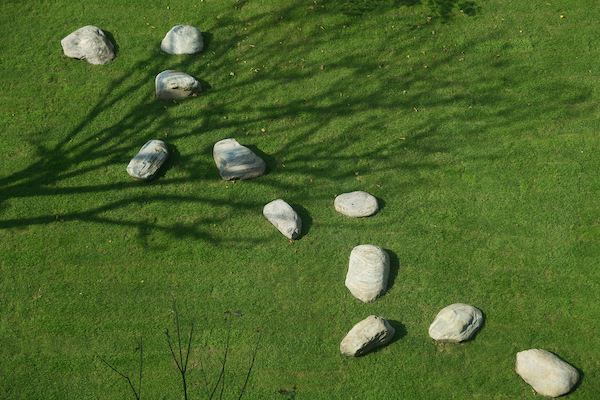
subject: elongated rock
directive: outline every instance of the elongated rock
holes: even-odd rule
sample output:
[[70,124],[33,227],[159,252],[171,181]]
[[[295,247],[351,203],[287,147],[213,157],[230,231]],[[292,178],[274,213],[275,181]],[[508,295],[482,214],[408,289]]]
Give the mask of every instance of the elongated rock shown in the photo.
[[371,303],[386,292],[390,266],[390,260],[388,255],[384,250],[377,246],[371,245],[358,245],[351,251],[349,262],[349,266],[345,282],[345,285],[356,298],[366,303]]
[[370,216],[376,213],[379,209],[377,199],[373,196],[363,191],[354,191],[356,192],[345,193],[335,197],[334,206],[337,212],[352,218],[357,218]]
[[114,46],[106,36],[102,30],[95,26],[89,25],[78,29],[61,40],[61,44],[64,54],[69,57],[86,61],[91,64],[98,65],[106,64],[115,58],[114,50]]
[[266,167],[265,162],[248,148],[239,144],[235,139],[230,138],[219,141],[214,145],[213,152],[213,156],[220,175],[223,180],[242,180],[257,177],[265,173]]
[[531,349],[517,353],[515,369],[518,375],[534,389],[540,395],[553,398],[561,396],[571,391],[575,386],[579,379],[579,374],[576,369],[555,355],[545,350],[537,349]]
[[263,214],[283,235],[289,239],[295,239],[301,234],[302,224],[301,218],[299,216],[296,212],[288,203],[281,199],[277,199],[264,206],[263,210]]
[[473,334],[479,329],[483,320],[483,313],[478,309],[469,305],[461,303],[456,303],[443,308],[437,315],[429,329],[429,336],[439,342],[444,343],[458,343],[470,339]]
[[168,100],[182,98],[189,96],[194,93],[198,93],[202,91],[200,83],[193,77],[183,72],[174,70],[167,70],[160,73],[156,76],[155,83],[156,98]]
[[133,158],[127,167],[127,171],[132,178],[141,179],[147,181],[152,180],[160,168],[168,158],[168,150],[166,144],[160,140],[151,140],[147,142]]
[[201,52],[204,46],[203,38],[201,32],[198,28],[188,25],[177,25],[172,28],[165,36],[161,43],[161,50],[170,54],[193,54]]
[[362,356],[374,348],[380,346],[387,344],[393,337],[395,333],[395,329],[391,326],[387,320],[378,316],[371,315],[362,321],[356,324],[348,333],[342,341],[340,345],[340,350],[343,355],[353,357]]

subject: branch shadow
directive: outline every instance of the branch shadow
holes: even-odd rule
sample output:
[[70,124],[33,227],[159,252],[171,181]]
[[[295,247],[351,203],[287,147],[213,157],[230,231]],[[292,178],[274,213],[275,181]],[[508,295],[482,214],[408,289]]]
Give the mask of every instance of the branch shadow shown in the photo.
[[[44,196],[116,193],[104,203],[66,211],[64,218],[121,226],[135,226],[137,222],[111,219],[109,212],[123,209],[143,196],[164,204],[191,203],[251,211],[267,202],[260,199],[223,200],[203,190],[183,195],[166,194],[157,191],[150,196],[136,192],[136,188],[172,188],[189,182],[200,183],[216,182],[220,179],[212,158],[212,142],[219,137],[234,137],[267,125],[267,136],[278,144],[264,151],[259,136],[249,137],[247,146],[266,162],[268,175],[280,171],[285,162],[285,176],[315,176],[326,182],[346,182],[353,173],[344,166],[359,160],[371,160],[370,174],[384,171],[389,167],[416,176],[411,185],[428,184],[421,172],[440,168],[436,162],[426,159],[428,155],[457,151],[437,138],[448,117],[430,114],[417,120],[408,140],[394,140],[399,134],[387,125],[394,123],[384,116],[406,110],[405,116],[419,108],[437,109],[443,106],[479,102],[505,105],[488,117],[502,120],[498,123],[509,127],[516,121],[527,120],[527,112],[516,102],[505,103],[504,87],[518,85],[516,78],[494,80],[474,75],[464,82],[439,82],[439,90],[456,89],[449,95],[424,97],[418,87],[429,78],[427,70],[411,71],[398,55],[419,47],[399,39],[388,43],[391,50],[371,53],[343,52],[321,59],[312,51],[331,42],[344,41],[343,31],[309,35],[299,40],[288,38],[286,18],[300,12],[296,7],[286,6],[247,17],[223,16],[219,26],[210,32],[203,32],[206,47],[201,54],[185,56],[156,55],[157,51],[131,65],[130,70],[112,79],[81,120],[65,130],[58,142],[50,146],[43,141],[47,127],[41,127],[26,139],[36,152],[29,165],[0,179],[0,213],[6,213],[13,200]],[[182,70],[195,77],[206,76],[205,64],[197,61],[208,58],[218,71],[225,61],[227,52],[235,49],[244,55],[240,68],[251,65],[262,70],[243,73],[199,80],[209,95],[174,102],[155,101],[153,84],[156,74],[166,69]],[[132,183],[123,173],[128,162],[145,142],[151,139],[167,140],[173,152],[155,180],[147,184]],[[397,8],[422,4],[415,0],[399,1],[384,0],[335,3],[317,11],[324,17],[336,16],[340,13],[395,12]],[[568,118],[584,114],[594,106],[585,107],[593,91],[583,86],[579,88],[555,88],[556,92],[577,93],[562,98],[562,102],[580,106]],[[0,229],[22,228],[52,222],[51,216],[40,214],[0,219]],[[256,185],[269,189],[301,193],[304,187],[301,179],[283,181],[273,177],[256,181]],[[390,140],[355,150],[355,144],[372,132],[389,131]],[[447,68],[456,60],[457,50],[431,60],[428,70]],[[219,241],[199,222],[184,234],[215,243]],[[175,236],[183,235],[181,223],[156,223],[155,228]],[[516,68],[518,61],[491,58],[490,69]],[[465,134],[475,138],[482,132],[476,117],[471,117],[470,124],[465,124]],[[397,256],[387,249],[391,259],[389,288],[394,284],[399,268]],[[111,182],[99,182],[91,175],[99,171],[112,171],[117,177]],[[495,38],[491,37],[465,43],[462,47],[466,53]],[[114,123],[106,128],[97,126],[99,116],[115,113]],[[311,228],[310,214],[292,199],[302,215],[306,234]],[[250,34],[264,39],[260,45],[252,47],[244,41]],[[444,11],[464,3],[449,0],[437,2]],[[324,136],[323,132],[335,131],[337,123],[350,120],[336,135]],[[554,112],[560,101],[541,106],[540,112]],[[461,90],[467,83],[470,87],[485,86],[485,90],[473,93]],[[400,65],[398,72],[387,74],[381,65]],[[328,78],[319,87],[313,87],[317,73]],[[417,152],[421,157],[412,159],[398,155],[405,151]],[[90,182],[69,183],[73,178],[90,175]],[[287,39],[273,39],[272,31],[280,29]],[[476,5],[461,8],[471,16],[478,11]],[[380,79],[366,80],[365,76],[381,72]],[[210,217],[205,220],[215,224],[226,217]],[[324,192],[314,197],[329,202],[329,196]],[[147,231],[149,222],[140,221],[140,231]],[[267,58],[274,67],[261,68]],[[381,212],[387,203],[378,197]],[[300,89],[305,89],[296,97],[288,95]],[[359,112],[364,114],[363,118],[351,119]],[[115,45],[112,33],[104,32]],[[356,89],[354,82],[360,82],[364,85]],[[252,242],[252,236],[243,239]]]

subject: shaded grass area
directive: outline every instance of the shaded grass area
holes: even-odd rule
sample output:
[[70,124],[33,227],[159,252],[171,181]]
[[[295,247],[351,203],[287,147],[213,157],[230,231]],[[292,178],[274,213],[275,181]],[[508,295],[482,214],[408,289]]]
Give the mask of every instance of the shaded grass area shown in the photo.
[[[190,376],[192,398],[202,398],[201,356],[210,379],[216,379],[224,349],[226,311],[244,311],[244,317],[234,320],[227,397],[239,392],[259,328],[264,336],[246,394],[247,398],[533,398],[532,390],[514,372],[515,353],[534,347],[552,351],[581,371],[582,379],[571,398],[595,398],[598,366],[598,218],[597,61],[592,42],[597,11],[577,0],[561,6],[546,3],[423,1],[276,1],[204,2],[84,2],[73,6],[53,2],[7,3],[2,18],[3,45],[1,91],[0,235],[2,367],[0,393],[8,398],[122,398],[129,390],[93,354],[98,351],[119,369],[137,372],[137,338],[144,336],[144,392],[151,398],[177,398],[180,389],[162,332],[172,324],[171,291],[180,299],[181,315],[197,321]],[[359,304],[343,286],[349,253],[358,244],[375,244],[387,250],[393,261],[389,291],[374,304]],[[436,345],[426,332],[438,310],[456,301],[482,308],[487,322],[474,341],[458,345]],[[249,181],[221,182],[211,156],[214,143],[229,136],[248,146],[267,161],[268,175]],[[117,59],[104,66],[93,66],[63,56],[59,39],[87,23],[101,27],[117,45]],[[390,320],[400,335],[388,346],[356,360],[339,355],[339,342],[354,324],[374,313]],[[164,139],[172,153],[164,171],[151,183],[135,182],[124,172],[128,162],[149,139]],[[165,69],[177,69],[199,78],[205,91],[196,98],[168,102],[154,100],[154,76]],[[199,56],[161,55],[159,41],[174,24],[194,24],[205,33],[206,48]],[[261,215],[263,205],[281,197],[300,212],[305,225],[302,239],[289,243]],[[333,210],[334,195],[362,189],[379,198],[382,210],[372,218],[356,220],[344,218]]]

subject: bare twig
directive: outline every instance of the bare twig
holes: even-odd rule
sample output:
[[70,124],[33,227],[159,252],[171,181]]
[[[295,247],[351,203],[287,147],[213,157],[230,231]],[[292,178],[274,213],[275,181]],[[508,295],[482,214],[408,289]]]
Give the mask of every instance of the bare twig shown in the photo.
[[259,331],[259,336],[257,340],[256,346],[253,354],[250,366],[248,370],[248,371],[244,385],[240,393],[239,399],[241,399],[244,393],[247,386],[248,381],[254,364],[260,341],[262,332]]
[[[167,338],[167,343],[172,357],[181,375],[185,400],[188,400],[186,377],[194,330],[194,321],[192,318],[192,325],[190,331],[187,347],[184,351],[182,344],[181,331],[176,303],[173,295],[173,301],[174,319],[177,335],[178,355],[171,342],[171,336],[168,329],[164,330]],[[225,387],[226,367],[229,350],[232,324],[232,316],[236,316],[240,317],[244,315],[241,311],[233,313],[228,311],[228,326],[226,343],[222,366],[218,379],[211,392],[209,386],[201,357],[200,362],[201,370],[204,380],[207,397],[209,400],[213,398],[220,385],[221,387],[219,398],[222,399]],[[137,400],[141,400],[142,375],[143,367],[143,342],[140,336],[139,347],[140,353],[139,382],[137,392],[129,377],[118,370],[101,356],[97,353],[100,360],[116,373],[127,381]],[[241,399],[247,387],[250,375],[251,374],[258,350],[261,337],[261,333],[259,329],[259,336],[252,357],[245,381],[238,398]]]
[[[221,398],[223,392],[225,381],[225,370],[228,351],[229,347],[229,343],[231,328],[231,317],[230,315],[229,320],[227,336],[225,352],[223,361],[222,365],[222,369],[216,384],[209,398],[210,399],[212,399],[217,388],[222,379],[223,380],[223,384],[221,392]],[[226,312],[226,313],[231,314],[230,312]]]
[[184,398],[186,400],[188,399],[187,392],[187,387],[186,376],[187,368],[191,346],[191,343],[193,335],[194,322],[192,319],[192,325],[188,345],[184,363],[183,356],[183,350],[181,344],[181,339],[180,328],[176,303],[173,296],[173,301],[174,317],[176,325],[177,333],[177,337],[179,349],[179,362],[176,356],[170,341],[170,336],[167,329],[165,332],[167,339],[168,345],[172,356],[174,360],[181,375],[183,384]]
[[97,352],[96,354],[100,359],[103,362],[110,368],[120,376],[126,379],[135,396],[137,400],[141,400],[141,391],[142,371],[143,367],[142,362],[142,339],[140,336],[139,350],[140,348],[140,370],[139,387],[137,393],[129,377],[119,371],[113,366],[109,363],[101,356]]

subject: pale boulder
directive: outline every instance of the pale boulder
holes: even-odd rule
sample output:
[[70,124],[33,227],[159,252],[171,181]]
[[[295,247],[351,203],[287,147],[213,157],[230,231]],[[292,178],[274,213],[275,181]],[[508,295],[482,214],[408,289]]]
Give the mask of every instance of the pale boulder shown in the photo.
[[233,138],[222,140],[216,143],[213,149],[213,157],[222,179],[227,180],[242,180],[257,177],[263,174],[266,169],[266,165],[264,161],[248,148],[240,144]]
[[294,209],[286,202],[281,199],[277,199],[264,206],[263,210],[263,214],[267,220],[273,224],[283,235],[289,239],[295,239],[301,235],[302,225],[301,219]]
[[166,34],[161,43],[161,50],[167,53],[176,55],[177,54],[193,54],[201,52],[204,46],[203,38],[201,32],[198,28],[188,25],[176,25]]
[[365,303],[371,303],[386,292],[390,268],[390,259],[388,254],[384,250],[377,246],[371,245],[359,245],[354,248],[350,255],[348,271],[345,282],[345,286],[349,289],[353,296]]
[[429,329],[429,336],[437,341],[441,343],[457,343],[468,340],[479,328],[483,321],[483,313],[478,309],[469,305],[461,303],[456,303],[443,308],[437,315]]
[[342,341],[340,345],[340,350],[343,355],[350,357],[357,357],[365,354],[376,347],[384,345],[391,341],[395,333],[395,329],[391,326],[387,320],[378,316],[371,315],[358,323],[351,329]]
[[95,26],[89,25],[78,29],[61,40],[61,45],[66,56],[77,59],[84,60],[93,65],[100,65],[105,64],[111,61],[115,58],[114,49],[113,45],[101,29]]
[[147,142],[133,158],[127,166],[127,172],[131,177],[148,181],[154,178],[160,168],[168,158],[168,150],[166,144],[160,140],[151,140]]
[[553,398],[561,396],[570,392],[575,386],[579,379],[579,374],[576,369],[555,355],[545,350],[537,349],[531,349],[517,353],[515,369],[518,375],[534,389],[540,395]]
[[379,209],[377,199],[369,193],[362,191],[353,191],[355,192],[345,193],[337,196],[334,201],[334,207],[337,212],[352,218],[368,217],[376,213]]
[[167,70],[157,74],[155,81],[155,86],[156,98],[161,99],[169,100],[183,98],[202,91],[199,81],[190,75],[180,71],[172,70]]

